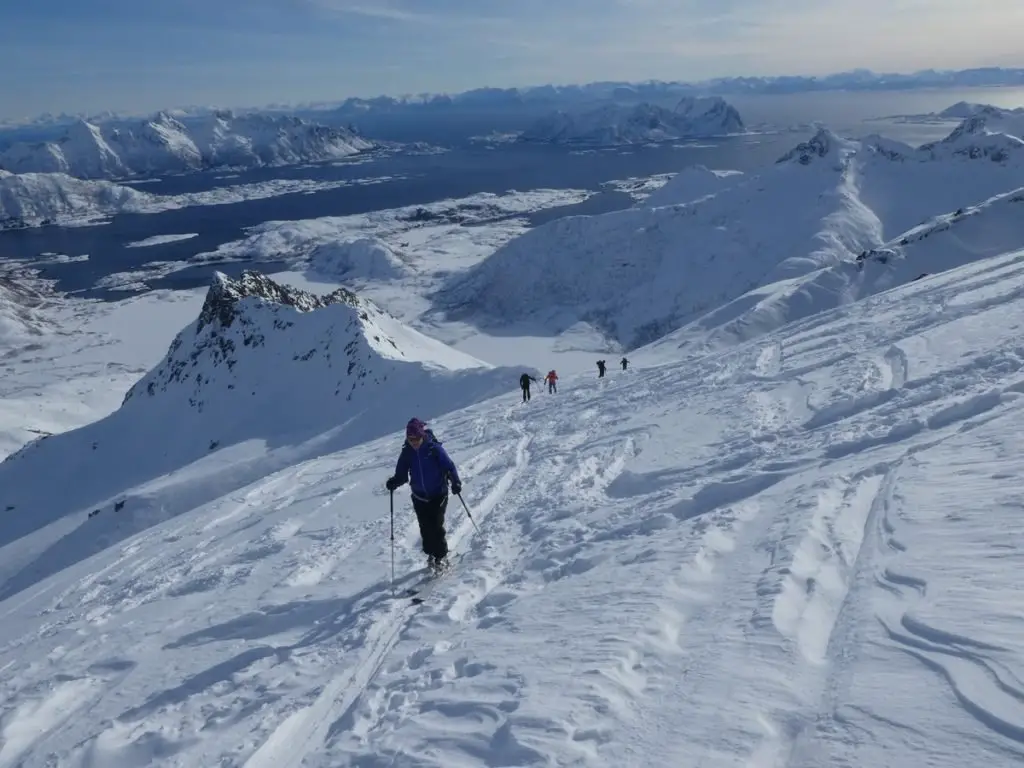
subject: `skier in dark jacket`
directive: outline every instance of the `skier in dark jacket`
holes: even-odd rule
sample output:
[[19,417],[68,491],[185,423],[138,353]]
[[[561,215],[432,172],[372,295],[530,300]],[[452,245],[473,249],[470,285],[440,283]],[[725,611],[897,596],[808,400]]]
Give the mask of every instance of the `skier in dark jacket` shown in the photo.
[[428,556],[428,565],[435,573],[447,567],[448,546],[446,538],[445,517],[449,494],[449,480],[452,493],[461,494],[462,485],[456,466],[439,441],[420,419],[414,418],[407,423],[406,438],[396,465],[394,475],[386,481],[386,487],[391,493],[409,481],[413,505],[417,518],[421,535],[423,552]]
[[602,360],[597,361],[597,365],[599,373],[599,378],[604,377],[606,370],[606,361],[602,359]]
[[530,381],[537,383],[537,379],[524,372],[520,378],[520,384],[523,394],[523,401],[524,403],[531,399],[530,388]]
[[623,371],[626,371],[629,363],[628,359],[625,357],[623,357],[620,362]]

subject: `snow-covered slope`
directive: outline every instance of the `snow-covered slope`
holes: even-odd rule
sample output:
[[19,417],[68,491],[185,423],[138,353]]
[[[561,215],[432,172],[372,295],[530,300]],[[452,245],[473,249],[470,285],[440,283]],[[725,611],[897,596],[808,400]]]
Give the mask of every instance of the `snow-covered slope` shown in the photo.
[[1020,116],[1024,115],[1024,107],[1012,109],[1001,108],[991,105],[964,101],[960,101],[937,113],[937,117],[961,120],[973,117],[979,114],[988,114],[1015,115]]
[[410,270],[408,264],[386,244],[378,239],[361,237],[357,239],[329,242],[316,246],[309,256],[309,268],[321,275],[349,280],[358,279],[385,280],[397,278],[407,274]]
[[641,354],[658,356],[702,355],[713,349],[726,348],[764,335],[791,323],[920,279],[1024,246],[1024,187],[995,197],[980,204],[936,217],[881,246],[863,251],[852,261],[847,261],[798,277],[764,285],[706,313],[649,345]]
[[719,97],[696,98],[684,97],[673,110],[646,103],[630,106],[611,104],[578,114],[556,111],[540,119],[520,135],[520,141],[562,144],[615,145],[653,142],[692,137],[708,137],[744,131],[744,124],[736,109]]
[[948,156],[965,156],[973,159],[987,158],[995,162],[1013,161],[1020,164],[1024,142],[1024,110],[1012,111],[986,106],[977,108],[972,115],[963,120],[951,134],[942,140],[924,145],[917,150],[934,158],[942,158]]
[[713,308],[763,283],[845,259],[878,242],[878,221],[871,212],[859,204],[848,164],[856,145],[824,131],[806,145],[816,160],[809,165],[787,161],[758,176],[731,176],[718,193],[689,203],[652,208],[646,206],[600,215],[563,218],[525,233],[461,276],[457,276],[436,298],[453,316],[498,324],[527,316],[557,332],[582,320],[595,324],[619,342],[631,346],[646,343],[679,326],[686,318]]
[[650,208],[689,203],[718,192],[727,187],[738,183],[744,177],[741,172],[733,170],[713,170],[701,165],[686,167],[667,182],[644,199],[638,207]]
[[53,330],[54,325],[49,318],[45,310],[50,298],[29,282],[18,279],[16,271],[0,270],[0,359],[8,358],[13,349]]
[[[464,275],[457,276],[435,297],[454,317],[474,320],[484,328],[530,317],[554,334],[580,321],[591,323],[627,347],[645,344],[711,311],[732,317],[759,301],[755,289],[856,259],[861,252],[878,247],[935,216],[979,203],[1024,183],[1024,147],[1017,136],[980,128],[977,116],[965,121],[947,140],[957,151],[941,151],[934,146],[914,147],[877,137],[852,142],[823,129],[785,154],[774,166],[758,174],[727,174],[692,168],[643,204],[629,211],[561,219],[537,228],[511,242]],[[999,156],[986,150],[997,143],[1007,151]]]
[[[455,501],[448,508],[449,539],[462,560],[417,606],[400,595],[421,573],[418,535],[405,491],[395,497],[395,593],[391,588],[390,502],[384,488],[413,405],[394,395],[378,413],[381,438],[333,452],[328,445],[269,468],[293,449],[285,439],[254,443],[215,467],[219,493],[211,494],[212,460],[139,488],[125,468],[96,461],[88,443],[74,459],[87,469],[52,462],[46,475],[3,471],[0,496],[41,497],[54,485],[76,511],[45,530],[64,538],[43,558],[23,559],[33,541],[19,538],[0,551],[0,764],[7,766],[230,766],[265,767],[554,765],[603,766],[1015,766],[1024,761],[1024,620],[1020,606],[1022,484],[1024,251],[971,264],[846,306],[719,354],[680,363],[664,358],[606,378],[563,376],[558,395],[538,394],[524,407],[514,392],[446,415],[433,423],[465,476],[464,495],[478,530]],[[88,518],[79,473],[121,478],[115,504]],[[39,508],[4,511],[3,527],[47,524]],[[280,392],[275,408],[294,409],[304,390]],[[243,403],[253,425],[276,415]],[[345,417],[340,408],[321,414],[324,430]],[[223,387],[228,371],[197,364]]]
[[373,144],[347,129],[325,127],[292,117],[264,115],[236,115],[230,112],[219,112],[192,120],[189,126],[162,112],[129,128],[121,125],[96,125],[83,121],[73,124],[59,141],[15,144],[0,154],[0,168],[19,173],[65,173],[82,179],[114,178],[166,172],[183,172],[218,166],[246,167],[283,165],[340,158],[371,148]]
[[0,230],[41,225],[58,222],[64,217],[70,217],[144,211],[154,200],[153,196],[126,186],[107,181],[78,179],[63,173],[36,173],[14,174],[0,170]]
[[[163,361],[130,389],[121,408],[106,418],[74,431],[32,442],[0,464],[0,507],[9,509],[0,528],[0,545],[50,523],[115,502],[117,494],[130,486],[141,505],[158,488],[177,484],[185,467],[194,473],[208,473],[210,489],[271,467],[233,467],[256,446],[288,447],[284,453],[292,457],[359,443],[387,433],[397,402],[426,418],[507,390],[516,383],[520,370],[495,368],[406,327],[376,306],[341,288],[325,298],[280,285],[258,273],[248,272],[237,282],[217,273],[198,319],[178,334]],[[2,557],[0,576],[15,574],[24,560]],[[191,491],[182,488],[181,504],[196,502]],[[61,483],[46,482],[59,466]],[[39,548],[26,547],[21,554],[39,555]]]

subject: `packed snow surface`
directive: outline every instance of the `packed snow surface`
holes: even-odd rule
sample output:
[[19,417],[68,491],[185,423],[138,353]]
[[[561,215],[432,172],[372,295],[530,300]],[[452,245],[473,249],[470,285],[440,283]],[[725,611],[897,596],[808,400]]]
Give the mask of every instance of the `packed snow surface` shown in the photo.
[[[274,359],[287,369],[327,365],[321,350],[306,361],[291,360],[326,318],[357,311],[352,304],[276,303],[224,284],[233,300],[203,313],[222,341],[258,331],[264,342],[235,349],[236,368],[190,367],[184,340],[145,381],[169,388],[150,397],[143,382],[124,408],[164,424],[163,439],[134,443],[129,423],[56,435],[1,464],[0,766],[35,766],[640,765],[765,766],[1018,764],[1024,757],[1024,626],[1020,599],[1021,539],[1019,434],[1024,427],[1024,251],[982,260],[827,312],[721,353],[679,361],[639,349],[626,372],[563,376],[558,395],[539,393],[522,405],[510,370],[507,393],[430,418],[460,468],[476,530],[455,498],[449,506],[450,540],[462,559],[417,605],[400,593],[420,577],[423,562],[405,488],[395,495],[395,595],[390,581],[389,502],[382,481],[393,471],[405,418],[423,412],[401,396],[364,400],[379,436],[345,446],[345,409],[324,407],[298,379],[257,377]],[[191,444],[244,415],[252,437],[195,453]],[[405,334],[399,344],[409,358],[437,359],[444,351]],[[318,415],[319,431],[288,433],[286,413]],[[248,385],[276,394],[277,415],[249,405]],[[225,326],[226,306],[262,323]],[[187,399],[209,393],[204,419]],[[452,388],[474,369],[454,368]],[[193,377],[213,375],[206,390]]]

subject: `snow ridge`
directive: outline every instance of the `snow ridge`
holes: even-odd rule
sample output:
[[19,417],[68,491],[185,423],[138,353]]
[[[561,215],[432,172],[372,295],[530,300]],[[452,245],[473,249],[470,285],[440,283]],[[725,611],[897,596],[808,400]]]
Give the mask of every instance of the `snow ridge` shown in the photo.
[[[856,141],[841,137],[825,127],[781,156],[775,164],[757,175],[689,168],[648,200],[627,211],[560,219],[531,230],[443,286],[434,298],[450,316],[488,327],[528,318],[556,334],[579,322],[588,323],[625,348],[643,346],[691,323],[702,334],[725,323],[738,330],[756,304],[760,318],[743,329],[740,337],[749,338],[818,303],[820,297],[808,302],[807,290],[834,294],[833,304],[859,292],[848,275],[861,252],[879,248],[939,213],[968,207],[1020,186],[1023,157],[1018,136],[992,131],[1010,125],[997,113],[968,118],[945,141],[951,152],[930,145],[919,149],[875,136]],[[823,269],[832,271],[809,284],[805,279]],[[845,276],[826,290],[825,284],[840,275]]]
[[99,125],[80,120],[70,126],[59,140],[39,143],[18,143],[0,153],[0,168],[17,173],[64,173],[82,179],[110,179],[167,172],[185,172],[221,166],[245,168],[282,165],[342,158],[373,148],[373,144],[347,128],[327,128],[295,117],[263,115],[236,115],[229,111],[221,111],[190,121],[189,127],[165,112],[135,124]]
[[689,323],[652,344],[648,353],[727,347],[754,339],[784,326],[855,301],[981,260],[1013,251],[1024,246],[1024,187],[992,197],[978,204],[935,216],[890,240],[861,252],[851,261],[847,260],[796,278],[767,284]]

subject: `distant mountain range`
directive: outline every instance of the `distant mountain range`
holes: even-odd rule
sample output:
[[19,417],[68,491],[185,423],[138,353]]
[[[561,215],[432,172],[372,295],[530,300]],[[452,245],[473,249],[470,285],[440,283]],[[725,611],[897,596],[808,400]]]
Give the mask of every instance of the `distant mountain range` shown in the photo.
[[[355,97],[339,101],[322,101],[288,105],[275,104],[246,108],[238,111],[283,114],[324,115],[325,120],[355,118],[370,113],[460,109],[464,110],[513,109],[533,106],[553,109],[610,100],[625,103],[676,101],[682,97],[703,95],[774,94],[838,90],[865,91],[889,91],[909,89],[1024,85],[1024,68],[981,67],[957,70],[928,69],[910,73],[881,73],[860,69],[820,76],[726,77],[693,82],[652,80],[643,82],[609,81],[563,85],[550,84],[518,88],[479,88],[453,94],[425,93],[399,96]],[[0,147],[5,137],[9,141],[83,120],[97,124],[140,117],[106,111],[90,115],[45,114],[28,121],[0,123],[0,130],[6,129],[8,136],[0,135]],[[165,111],[176,120],[210,116],[222,111],[220,107],[197,105]]]
[[695,98],[685,97],[672,109],[646,103],[629,106],[611,104],[574,114],[559,110],[542,117],[520,135],[520,141],[541,143],[598,145],[607,146],[654,142],[693,137],[719,136],[744,131],[744,124],[740,115],[734,107],[720,97]]

